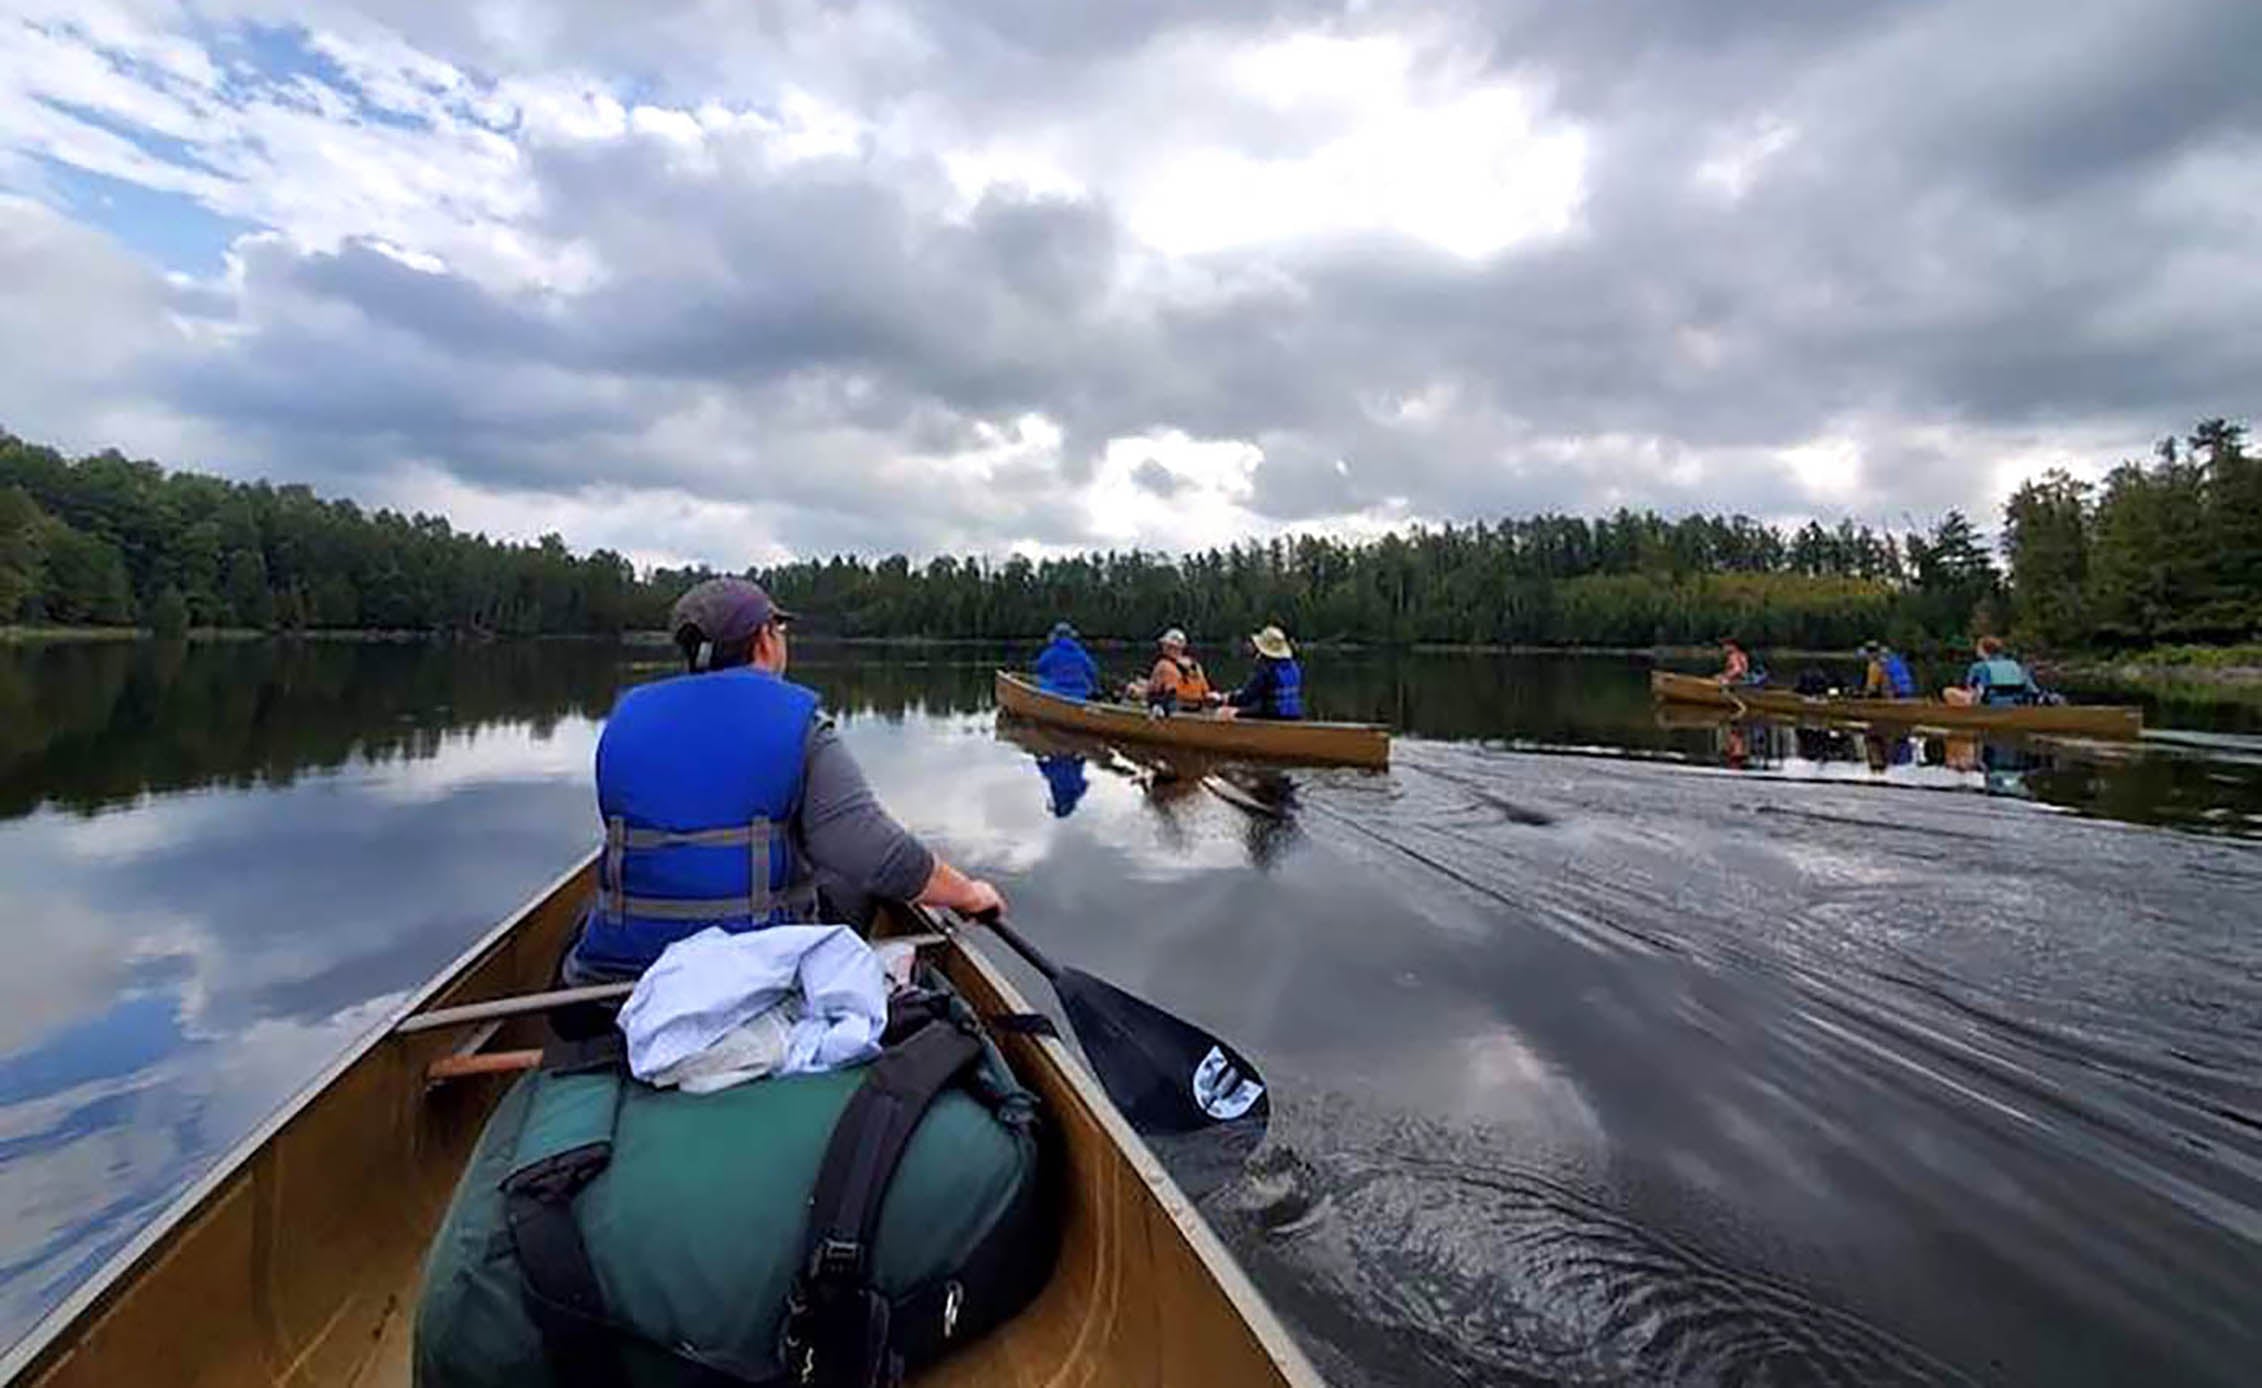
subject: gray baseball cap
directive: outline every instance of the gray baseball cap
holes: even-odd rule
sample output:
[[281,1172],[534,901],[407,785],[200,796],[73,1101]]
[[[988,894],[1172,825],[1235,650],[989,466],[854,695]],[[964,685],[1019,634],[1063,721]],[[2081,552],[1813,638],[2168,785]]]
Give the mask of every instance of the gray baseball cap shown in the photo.
[[685,625],[695,627],[704,640],[720,647],[744,640],[772,621],[789,622],[795,615],[777,606],[762,586],[741,578],[714,578],[697,584],[676,601],[671,614],[671,629],[680,631]]

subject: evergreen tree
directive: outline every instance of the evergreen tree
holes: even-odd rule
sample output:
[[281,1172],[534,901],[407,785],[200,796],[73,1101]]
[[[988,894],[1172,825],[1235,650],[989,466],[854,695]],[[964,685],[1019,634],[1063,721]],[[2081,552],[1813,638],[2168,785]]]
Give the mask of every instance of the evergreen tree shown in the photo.
[[2190,438],[2193,456],[2203,458],[2209,548],[2213,571],[2208,603],[2194,623],[2211,635],[2227,637],[2262,629],[2262,459],[2246,451],[2247,428],[2219,418],[2201,422]]
[[44,540],[45,561],[40,587],[46,620],[67,624],[124,624],[131,620],[133,607],[123,561],[114,544],[61,523],[49,523]]
[[2016,628],[2023,638],[2059,645],[2080,641],[2088,628],[2084,600],[2088,566],[2088,487],[2059,469],[2021,486],[2006,505],[2003,546],[2013,577],[2011,598]]
[[275,602],[267,582],[264,562],[256,548],[238,548],[228,556],[225,584],[228,606],[237,624],[266,630],[275,624]]
[[162,639],[176,639],[185,634],[189,625],[188,605],[177,587],[167,586],[154,601],[147,615],[147,621],[154,635]]
[[45,534],[50,523],[22,487],[0,487],[0,624],[14,620],[40,585],[44,566]]

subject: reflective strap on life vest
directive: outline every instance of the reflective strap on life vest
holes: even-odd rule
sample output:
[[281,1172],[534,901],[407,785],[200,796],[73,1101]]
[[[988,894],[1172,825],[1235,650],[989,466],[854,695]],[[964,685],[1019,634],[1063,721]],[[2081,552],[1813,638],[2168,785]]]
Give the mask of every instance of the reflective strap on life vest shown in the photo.
[[[813,914],[818,903],[814,883],[805,881],[782,891],[771,890],[771,850],[784,826],[764,819],[746,825],[691,831],[671,831],[628,827],[621,816],[607,821],[605,856],[606,887],[602,895],[606,913],[616,922],[630,915],[655,920],[686,922],[730,919],[744,915],[758,922],[782,904],[799,915]],[[741,845],[749,847],[749,893],[743,896],[708,898],[660,898],[625,894],[623,871],[627,852],[680,847],[731,847]]]
[[606,821],[606,842],[603,873],[603,881],[607,884],[604,897],[608,914],[616,920],[623,917],[625,906],[623,870],[626,846],[626,826],[624,817],[614,816]]

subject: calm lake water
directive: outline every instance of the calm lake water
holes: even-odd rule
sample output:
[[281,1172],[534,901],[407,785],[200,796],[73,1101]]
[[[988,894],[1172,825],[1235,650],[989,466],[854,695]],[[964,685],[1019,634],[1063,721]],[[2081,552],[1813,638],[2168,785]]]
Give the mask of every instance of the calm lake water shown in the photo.
[[[1385,720],[1402,730],[1391,772],[1226,769],[1271,815],[1058,737],[996,724],[986,652],[889,653],[808,647],[796,655],[884,796],[907,823],[1008,890],[1024,928],[1070,960],[1232,1036],[1274,1082],[1274,1130],[1250,1169],[1203,1197],[1208,1214],[1335,1383],[2253,1383],[2262,1360],[2262,715],[2234,707],[2158,707],[2142,744],[1879,742],[1809,729],[1659,717],[1634,659],[1319,655],[1310,662],[1318,713]],[[656,652],[568,644],[487,648],[101,645],[0,649],[0,894],[13,958],[0,975],[0,1340],[18,1335],[390,1006],[592,844],[591,752],[616,689],[657,673]]]

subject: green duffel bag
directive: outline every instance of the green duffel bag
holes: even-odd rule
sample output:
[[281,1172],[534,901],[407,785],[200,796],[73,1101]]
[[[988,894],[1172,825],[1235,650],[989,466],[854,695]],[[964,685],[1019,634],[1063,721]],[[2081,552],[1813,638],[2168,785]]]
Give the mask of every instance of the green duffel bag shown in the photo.
[[617,1033],[595,1043],[553,1043],[541,1067],[512,1087],[489,1122],[428,1255],[415,1328],[415,1382],[422,1388],[700,1388],[736,1384],[886,1385],[1013,1315],[1048,1279],[1059,1235],[1049,1141],[1036,1096],[1017,1081],[969,1008],[925,970],[926,992],[892,1014],[882,1057],[854,1070],[758,1080],[704,1096],[651,1088],[627,1076]]

